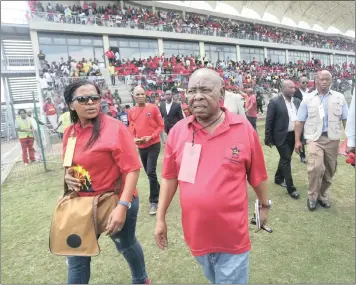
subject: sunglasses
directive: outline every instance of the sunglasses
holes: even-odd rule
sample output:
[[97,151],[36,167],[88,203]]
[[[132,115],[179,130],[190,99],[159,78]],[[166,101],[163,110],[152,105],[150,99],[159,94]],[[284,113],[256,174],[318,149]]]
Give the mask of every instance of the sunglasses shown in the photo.
[[89,95],[85,96],[77,96],[72,99],[72,102],[77,101],[78,103],[83,105],[88,104],[89,100],[90,100],[94,103],[98,103],[101,99],[100,95]]
[[301,82],[301,84],[307,84],[307,82]]

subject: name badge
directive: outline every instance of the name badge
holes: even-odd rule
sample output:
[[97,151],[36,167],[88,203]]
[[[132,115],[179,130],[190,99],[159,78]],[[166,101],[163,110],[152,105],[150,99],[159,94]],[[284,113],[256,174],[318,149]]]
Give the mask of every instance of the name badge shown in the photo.
[[76,142],[76,137],[69,137],[68,140],[66,148],[65,157],[64,156],[63,166],[66,167],[71,167],[72,165],[72,159],[73,159]]
[[324,118],[325,116],[324,107],[323,109],[323,104],[320,104],[319,107],[319,112],[320,118]]
[[200,155],[202,146],[200,144],[196,144],[192,145],[192,143],[188,142],[186,142],[184,148],[182,160],[178,177],[178,180],[185,182],[188,182],[194,184],[199,163]]

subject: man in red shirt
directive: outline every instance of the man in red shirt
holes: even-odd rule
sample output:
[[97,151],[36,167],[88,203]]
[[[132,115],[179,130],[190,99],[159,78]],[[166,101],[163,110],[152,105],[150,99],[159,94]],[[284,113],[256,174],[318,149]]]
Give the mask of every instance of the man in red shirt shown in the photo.
[[57,125],[57,116],[56,109],[52,101],[51,97],[47,97],[46,99],[46,103],[44,104],[43,109],[49,121],[53,128],[54,129],[56,129]]
[[140,86],[136,86],[133,91],[134,95],[133,95],[137,105],[131,109],[128,114],[129,124],[129,128],[134,136],[134,140],[138,147],[142,163],[149,180],[150,188],[150,194],[149,201],[151,205],[149,212],[152,215],[156,214],[160,189],[160,185],[158,182],[156,171],[158,157],[160,152],[160,133],[163,131],[164,125],[160,110],[156,105],[146,103],[145,90]]
[[262,204],[261,213],[261,219],[262,225],[266,223],[268,212],[268,193],[266,185],[267,175],[262,148],[257,134],[246,120],[239,115],[231,113],[224,108],[219,107],[219,98],[223,96],[225,91],[221,79],[215,71],[205,68],[195,71],[189,79],[188,90],[189,105],[192,111],[193,115],[178,122],[171,130],[166,143],[162,173],[162,184],[156,222],[155,237],[158,247],[163,248],[167,247],[167,228],[165,219],[167,210],[179,184],[180,202],[182,209],[182,224],[185,239],[192,253],[201,265],[207,278],[213,283],[236,284],[246,283],[248,279],[248,255],[250,248],[250,242],[248,228],[248,211],[247,180],[253,188]]
[[246,106],[245,105],[246,110],[245,112],[248,120],[256,131],[257,113],[258,115],[257,108],[257,104],[256,97],[253,93],[253,89],[249,88],[251,89],[247,89],[247,93]]

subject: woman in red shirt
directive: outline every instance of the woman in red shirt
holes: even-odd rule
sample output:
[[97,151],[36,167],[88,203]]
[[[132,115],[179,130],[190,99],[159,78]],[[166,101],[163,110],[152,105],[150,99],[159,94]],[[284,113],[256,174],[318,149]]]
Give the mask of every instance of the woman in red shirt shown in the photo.
[[[79,196],[93,196],[114,190],[118,179],[122,177],[122,186],[118,204],[109,217],[106,234],[111,237],[118,251],[122,253],[130,267],[133,283],[146,284],[151,282],[147,276],[142,248],[135,236],[136,225],[139,203],[136,186],[141,165],[131,133],[121,122],[100,112],[100,89],[93,83],[89,81],[77,81],[66,87],[64,94],[65,100],[70,109],[72,125],[65,130],[63,141],[63,150],[65,154],[69,135],[74,132],[76,143],[71,167],[66,170],[65,180],[69,189],[76,191]],[[77,256],[67,256],[68,270],[68,284],[85,284],[89,282],[91,257]]]

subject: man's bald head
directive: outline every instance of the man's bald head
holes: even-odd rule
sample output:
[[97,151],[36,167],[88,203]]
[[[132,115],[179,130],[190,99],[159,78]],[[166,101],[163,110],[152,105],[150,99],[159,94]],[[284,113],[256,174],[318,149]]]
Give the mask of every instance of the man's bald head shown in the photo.
[[139,106],[145,105],[146,104],[146,100],[145,91],[143,87],[139,85],[140,86],[136,86],[133,91],[133,95],[136,102]]
[[295,85],[293,81],[291,80],[284,80],[281,85],[281,91],[284,97],[289,98],[289,99],[293,97],[295,92]]
[[332,82],[332,76],[330,72],[326,70],[322,70],[317,73],[316,82],[316,86],[319,93],[320,94],[321,92],[321,95],[326,95],[326,92],[327,94],[329,90]]
[[[194,80],[196,77],[200,78],[204,77],[208,77],[211,81],[216,87],[220,88],[224,86],[224,82],[223,80],[217,72],[211,69],[207,68],[201,68],[192,73],[191,78],[190,76],[188,86],[192,79]],[[218,85],[215,85],[216,84]]]
[[133,91],[134,96],[136,93],[142,93],[143,92],[144,93],[145,92],[143,87],[140,85],[139,85],[135,87]]

